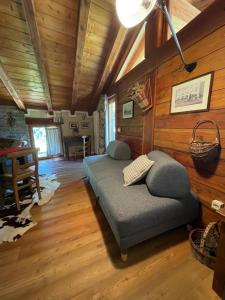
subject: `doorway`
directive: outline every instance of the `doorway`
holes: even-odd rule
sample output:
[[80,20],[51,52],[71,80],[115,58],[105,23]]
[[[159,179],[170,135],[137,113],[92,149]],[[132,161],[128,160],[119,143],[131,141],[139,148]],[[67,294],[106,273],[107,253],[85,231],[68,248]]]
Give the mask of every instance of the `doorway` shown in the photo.
[[32,126],[31,129],[31,138],[33,146],[40,149],[39,150],[38,157],[43,159],[44,158],[48,158],[57,157],[63,154],[62,143],[60,128],[56,126]]
[[116,97],[115,95],[109,98],[108,97],[107,110],[106,124],[107,129],[106,140],[106,147],[112,140],[113,142],[116,138]]

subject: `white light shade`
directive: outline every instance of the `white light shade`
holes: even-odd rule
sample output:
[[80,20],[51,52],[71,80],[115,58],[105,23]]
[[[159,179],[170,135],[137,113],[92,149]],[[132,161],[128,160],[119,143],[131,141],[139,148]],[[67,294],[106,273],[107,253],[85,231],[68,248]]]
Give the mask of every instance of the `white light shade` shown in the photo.
[[122,24],[127,28],[133,27],[135,26],[144,20],[151,12],[154,8],[156,4],[157,0],[116,0],[116,8],[119,19]]

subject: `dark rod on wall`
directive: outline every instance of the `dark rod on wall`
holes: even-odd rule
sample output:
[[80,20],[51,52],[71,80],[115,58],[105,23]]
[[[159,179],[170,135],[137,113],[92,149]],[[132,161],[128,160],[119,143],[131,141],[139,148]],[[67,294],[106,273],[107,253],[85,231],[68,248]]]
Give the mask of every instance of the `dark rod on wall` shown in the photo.
[[171,31],[177,48],[182,61],[184,65],[184,67],[187,72],[191,72],[196,68],[197,64],[197,62],[192,62],[194,63],[187,64],[184,58],[183,52],[182,50],[178,39],[172,23],[171,18],[168,11],[165,0],[159,0],[159,3],[165,16]]

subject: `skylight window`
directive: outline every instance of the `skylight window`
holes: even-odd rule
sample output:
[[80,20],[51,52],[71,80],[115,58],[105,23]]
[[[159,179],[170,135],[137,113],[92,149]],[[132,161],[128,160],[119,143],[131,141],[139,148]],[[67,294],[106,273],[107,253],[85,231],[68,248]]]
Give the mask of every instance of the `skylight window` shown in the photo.
[[145,27],[146,23],[144,23],[132,47],[120,71],[116,80],[117,81],[121,79],[124,76],[131,70],[136,66],[142,62],[145,58]]
[[[178,32],[195,18],[210,5],[215,1],[213,0],[207,0],[203,1],[193,0],[178,0],[180,1],[174,0],[170,0],[169,5],[171,18],[173,23],[174,29],[175,27],[176,32]],[[168,32],[168,40],[171,36],[171,33],[169,29]]]

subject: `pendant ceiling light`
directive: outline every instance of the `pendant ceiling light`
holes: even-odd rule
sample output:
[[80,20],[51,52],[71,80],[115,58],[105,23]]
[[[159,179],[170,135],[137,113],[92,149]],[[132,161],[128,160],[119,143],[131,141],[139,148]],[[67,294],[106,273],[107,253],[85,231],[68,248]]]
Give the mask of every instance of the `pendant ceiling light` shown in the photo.
[[196,62],[188,64],[185,61],[183,53],[175,31],[167,8],[165,0],[116,0],[116,8],[119,19],[122,24],[127,28],[133,27],[137,25],[147,18],[147,16],[151,14],[154,9],[161,8],[165,16],[171,31],[177,48],[183,64],[186,71],[191,72],[196,68],[197,64]]

